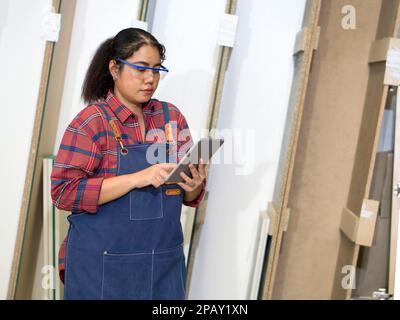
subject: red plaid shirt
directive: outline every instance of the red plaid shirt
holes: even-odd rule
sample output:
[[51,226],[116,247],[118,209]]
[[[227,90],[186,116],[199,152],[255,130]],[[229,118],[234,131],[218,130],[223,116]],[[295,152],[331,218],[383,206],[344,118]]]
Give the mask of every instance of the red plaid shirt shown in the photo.
[[[98,209],[98,201],[103,180],[115,176],[117,171],[117,142],[114,137],[112,129],[102,108],[94,104],[83,109],[73,120],[65,131],[54,165],[51,176],[52,185],[51,190],[53,202],[56,207],[65,211],[95,213]],[[165,121],[161,102],[153,99],[143,106],[144,119],[146,132],[155,132],[155,134],[147,134],[143,140],[138,120],[132,111],[126,107],[109,91],[106,98],[102,103],[107,110],[112,120],[120,120],[115,122],[120,130],[123,144],[128,145],[142,143],[166,142],[163,134],[157,135],[157,132],[164,132]],[[178,161],[193,144],[190,134],[186,134],[187,139],[183,142],[178,138],[183,130],[188,131],[188,126],[184,117],[174,105],[168,104],[170,115],[170,123],[176,123],[172,126],[174,139],[177,143],[178,155]],[[59,251],[59,269],[61,280],[64,281],[65,258],[66,252],[66,238]],[[198,198],[190,202],[183,201],[186,206],[197,207],[205,194],[205,181],[202,191]]]

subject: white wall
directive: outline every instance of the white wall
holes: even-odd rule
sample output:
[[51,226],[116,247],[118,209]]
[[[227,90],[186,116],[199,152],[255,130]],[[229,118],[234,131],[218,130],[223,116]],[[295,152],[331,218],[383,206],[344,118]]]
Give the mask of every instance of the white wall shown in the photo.
[[154,22],[151,30],[158,40],[165,45],[167,50],[166,54],[167,58],[165,64],[170,70],[167,77],[161,82],[155,96],[156,98],[174,103],[180,109],[187,119],[194,139],[200,137],[201,129],[205,128],[210,101],[213,81],[217,65],[217,34],[221,17],[225,11],[225,0],[205,0],[201,1],[193,0],[165,0],[157,2],[154,17]]
[[50,12],[52,0],[39,0],[35,1],[23,0],[14,0],[10,1],[0,0],[0,107],[2,123],[0,127],[2,157],[0,157],[0,215],[1,219],[0,228],[0,299],[6,298],[15,242],[28,158],[36,106],[38,96],[45,45],[45,40],[41,39],[42,31],[42,19],[46,12]]
[[108,38],[117,34],[120,30],[131,27],[133,23],[137,18],[141,2],[140,0],[77,0],[70,50],[67,68],[58,127],[57,137],[55,142],[54,153],[58,151],[59,146],[62,137],[67,126],[79,111],[83,109],[84,105],[80,99],[81,89],[85,75],[93,55],[100,44]]
[[[159,41],[166,46],[166,60],[164,64],[170,69],[168,76],[161,82],[157,91],[154,96],[160,100],[168,101],[176,105],[185,116],[190,127],[194,141],[202,135],[201,129],[205,128],[212,91],[213,80],[216,72],[218,55],[217,34],[221,17],[225,11],[225,0],[206,0],[202,1],[192,0],[164,0],[157,1],[154,9],[152,23],[149,28]],[[194,209],[183,206],[181,220],[185,236],[185,253],[187,259],[189,249],[194,213]],[[203,23],[206,18],[207,24]]]
[[[239,21],[236,42],[227,72],[220,114],[219,129],[227,129],[254,130],[255,148],[254,153],[249,143],[236,136],[234,147],[235,157],[242,159],[247,167],[240,164],[219,166],[215,165],[211,170],[208,185],[210,192],[206,219],[201,236],[194,267],[190,295],[190,299],[248,299],[248,289],[250,278],[260,211],[266,209],[267,202],[271,201],[274,187],[293,72],[293,64],[292,55],[296,33],[300,30],[306,0],[296,1],[253,0],[255,1],[238,1],[238,11]],[[237,175],[236,169],[247,171],[248,175]]]

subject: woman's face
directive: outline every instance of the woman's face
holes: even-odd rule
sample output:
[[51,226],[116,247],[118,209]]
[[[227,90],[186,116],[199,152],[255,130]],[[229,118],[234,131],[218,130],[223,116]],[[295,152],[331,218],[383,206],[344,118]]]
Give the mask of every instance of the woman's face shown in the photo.
[[[110,61],[110,71],[114,79],[114,93],[122,96],[126,100],[133,104],[137,105],[148,102],[151,98],[158,86],[160,75],[150,70],[139,70],[131,67],[131,66],[123,64],[118,65],[114,61]],[[159,68],[161,65],[161,58],[158,49],[150,45],[146,45],[137,50],[131,57],[124,59],[128,62],[135,65],[155,68]]]

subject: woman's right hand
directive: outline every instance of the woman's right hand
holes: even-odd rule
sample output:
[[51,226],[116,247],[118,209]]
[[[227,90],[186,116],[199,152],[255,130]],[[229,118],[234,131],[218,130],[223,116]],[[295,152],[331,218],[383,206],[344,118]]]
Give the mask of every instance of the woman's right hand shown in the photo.
[[165,181],[168,175],[177,164],[171,164],[165,163],[163,164],[157,164],[149,167],[141,171],[134,173],[121,175],[109,178],[103,180],[98,203],[100,205],[116,199],[126,194],[135,188],[142,188],[151,185],[157,188],[166,182]]
[[157,188],[164,184],[169,173],[175,168],[176,164],[172,163],[164,163],[160,164],[156,164],[149,167],[133,174],[135,178],[135,188],[142,188],[151,185]]

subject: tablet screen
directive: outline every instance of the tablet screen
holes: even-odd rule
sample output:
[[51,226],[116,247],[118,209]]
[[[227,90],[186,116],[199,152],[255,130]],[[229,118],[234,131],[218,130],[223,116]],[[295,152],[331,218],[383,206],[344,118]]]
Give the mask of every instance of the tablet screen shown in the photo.
[[218,149],[223,145],[224,141],[223,139],[206,138],[202,138],[189,150],[174,169],[169,175],[166,180],[166,183],[170,184],[171,183],[183,182],[184,181],[180,174],[181,172],[185,172],[191,178],[191,173],[189,168],[189,164],[192,163],[197,167],[201,158],[207,164]]

